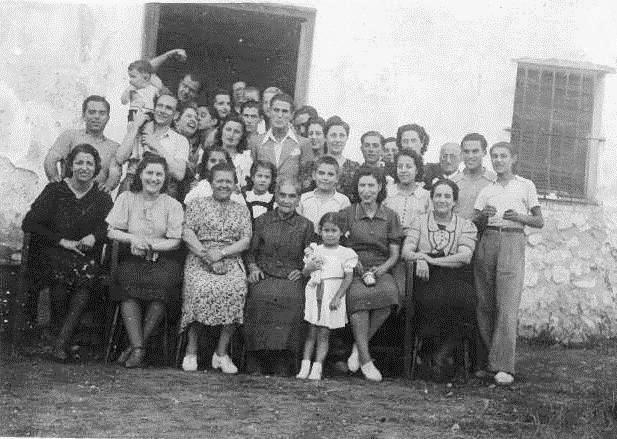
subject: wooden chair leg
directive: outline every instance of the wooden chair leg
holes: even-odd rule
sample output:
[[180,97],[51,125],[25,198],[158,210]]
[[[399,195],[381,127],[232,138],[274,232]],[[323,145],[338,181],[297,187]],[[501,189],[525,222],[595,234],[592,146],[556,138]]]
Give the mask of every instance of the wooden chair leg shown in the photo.
[[416,373],[417,368],[417,364],[419,352],[422,346],[422,339],[418,336],[416,334],[415,338],[413,351],[412,356],[411,368],[410,375],[410,379],[414,381]]
[[181,366],[183,355],[186,349],[187,340],[188,338],[187,333],[188,329],[186,329],[181,333],[179,334],[177,343],[176,347],[175,362],[175,368],[181,368]]
[[466,336],[463,339],[463,360],[464,374],[463,372],[464,383],[467,383],[469,379],[470,361],[470,349],[469,340]]
[[108,341],[106,347],[104,361],[105,364],[108,364],[111,356],[112,350],[116,351],[115,350],[118,342],[117,340],[118,336],[118,324],[120,313],[120,303],[118,303],[115,308],[114,314],[112,319],[112,323],[109,330],[109,334]]
[[164,328],[163,329],[163,345],[164,363],[165,367],[169,366],[171,365],[169,355],[169,332],[170,328],[168,314],[169,313],[165,312],[163,323]]

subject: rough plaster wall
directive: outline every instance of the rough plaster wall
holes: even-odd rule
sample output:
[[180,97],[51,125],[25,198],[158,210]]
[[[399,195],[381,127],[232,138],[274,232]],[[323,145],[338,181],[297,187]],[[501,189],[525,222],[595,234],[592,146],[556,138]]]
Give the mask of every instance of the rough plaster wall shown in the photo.
[[32,3],[1,3],[0,8],[0,51],[5,59],[0,65],[0,195],[2,202],[0,217],[0,259],[9,256],[11,249],[19,248],[22,237],[20,229],[21,221],[30,204],[46,183],[42,166],[43,158],[59,133],[68,128],[81,127],[81,101],[90,94],[105,95],[112,104],[112,117],[105,134],[114,139],[121,139],[125,125],[125,111],[119,106],[119,96],[125,83],[126,67],[131,60],[138,58],[141,44],[141,17],[143,9],[139,6],[72,5]]
[[528,229],[527,239],[525,289],[521,303],[519,319],[519,334],[527,337],[548,337],[566,343],[587,341],[596,337],[617,337],[617,209],[611,206],[571,205],[544,202],[542,208],[545,215],[545,226],[542,230]]

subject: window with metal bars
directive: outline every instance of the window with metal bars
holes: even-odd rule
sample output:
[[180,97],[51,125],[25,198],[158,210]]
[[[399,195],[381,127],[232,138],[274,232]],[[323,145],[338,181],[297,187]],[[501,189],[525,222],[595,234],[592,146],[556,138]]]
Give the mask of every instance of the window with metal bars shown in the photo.
[[595,71],[566,68],[559,66],[524,64],[518,64],[511,135],[511,142],[518,150],[517,173],[534,181],[539,193],[551,196],[571,198],[587,198],[587,177],[594,111],[594,99],[597,76]]

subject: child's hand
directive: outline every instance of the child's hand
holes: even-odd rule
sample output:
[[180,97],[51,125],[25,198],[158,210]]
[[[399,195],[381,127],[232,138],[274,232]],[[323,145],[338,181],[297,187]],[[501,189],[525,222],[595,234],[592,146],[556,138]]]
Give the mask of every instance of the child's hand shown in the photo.
[[334,311],[338,309],[341,303],[342,297],[336,296],[334,297],[333,297],[329,305],[329,309],[332,311]]
[[311,272],[314,271],[321,269],[324,262],[318,259],[310,259],[306,264],[305,266],[306,270]]

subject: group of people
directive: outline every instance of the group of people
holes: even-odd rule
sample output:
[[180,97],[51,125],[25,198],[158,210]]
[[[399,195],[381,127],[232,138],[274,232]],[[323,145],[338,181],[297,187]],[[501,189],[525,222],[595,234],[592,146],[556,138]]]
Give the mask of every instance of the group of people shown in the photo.
[[[482,167],[488,147],[485,137],[474,132],[440,148],[440,163],[423,164],[430,137],[419,124],[402,125],[391,139],[374,130],[361,135],[362,164],[343,156],[351,127],[338,116],[322,119],[310,105],[296,109],[292,97],[271,86],[261,93],[239,80],[230,91],[216,91],[210,104],[198,100],[203,81],[192,72],[183,77],[173,95],[154,74],[165,60],[187,56],[180,48],[149,61],[141,60],[129,65],[129,86],[120,99],[129,106],[127,133],[120,145],[102,134],[109,119],[110,103],[102,96],[89,96],[81,107],[86,129],[62,132],[45,159],[44,166],[50,181],[24,218],[23,230],[37,235],[44,244],[40,262],[41,275],[51,287],[61,323],[52,352],[58,360],[67,359],[67,348],[100,271],[98,253],[107,238],[123,244],[111,299],[119,301],[130,344],[117,359],[128,368],[141,366],[144,360],[147,342],[171,305],[181,303],[180,331],[188,335],[182,366],[187,371],[198,370],[198,325],[222,327],[211,361],[212,367],[231,374],[239,371],[229,355],[230,340],[241,326],[249,370],[320,380],[329,349],[330,331],[350,326],[354,338],[348,349],[347,368],[375,382],[383,379],[371,356],[369,342],[407,294],[414,294],[416,332],[433,343],[425,355],[437,378],[442,375],[465,328],[477,328],[486,351],[480,351],[475,365],[478,375],[493,377],[498,384],[512,384],[514,375],[517,315],[524,279],[525,226],[542,227],[543,221],[533,182],[514,174],[516,151],[506,142],[495,143],[489,150],[494,172]],[[413,290],[406,290],[407,264],[414,264]],[[298,370],[294,370],[298,356],[303,357]],[[118,197],[112,202],[111,194],[118,188]]]

